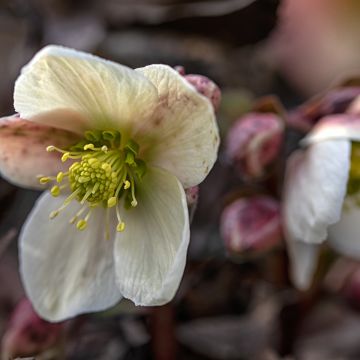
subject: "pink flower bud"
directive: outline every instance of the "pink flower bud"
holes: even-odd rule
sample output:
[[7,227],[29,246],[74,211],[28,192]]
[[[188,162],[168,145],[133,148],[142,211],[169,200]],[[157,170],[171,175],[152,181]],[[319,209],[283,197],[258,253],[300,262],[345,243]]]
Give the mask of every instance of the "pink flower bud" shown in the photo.
[[53,347],[59,340],[62,334],[63,324],[59,323],[56,324],[48,322],[42,319],[37,315],[28,299],[22,299],[14,310],[8,326],[2,340],[2,358],[6,359],[23,356],[33,356],[41,353]]
[[193,217],[197,206],[199,194],[199,186],[195,186],[185,190],[186,198],[189,211],[189,215],[191,221]]
[[186,80],[196,88],[198,92],[208,98],[211,102],[213,106],[215,111],[217,111],[220,105],[221,99],[221,92],[219,88],[213,81],[208,78],[204,76],[200,75],[189,74],[184,76]]
[[342,290],[342,292],[345,298],[353,305],[357,308],[360,309],[360,265],[359,263],[357,269],[350,274],[346,281]]
[[328,87],[340,76],[359,72],[360,50],[358,44],[358,40],[360,33],[359,10],[358,1],[348,0],[282,0],[278,9],[277,27],[270,38],[268,58],[272,58],[280,71],[299,89],[308,94],[314,94]]
[[185,73],[185,68],[183,66],[179,65],[177,66],[174,67],[174,68],[180,75],[185,76],[186,72]]
[[246,179],[252,179],[261,177],[265,174],[265,170],[277,157],[281,148],[284,133],[284,125],[282,119],[274,113],[249,113],[243,117],[239,118],[229,130],[225,146],[225,153],[227,158],[234,166],[239,175]]
[[195,186],[185,190],[186,197],[187,203],[189,207],[196,205],[198,201],[199,191],[199,186]]
[[220,223],[220,231],[226,247],[230,253],[243,253],[252,252],[256,253],[268,250],[276,245],[281,241],[282,235],[280,213],[280,207],[278,202],[272,198],[267,196],[259,195],[245,198],[240,198],[229,204],[222,212]]
[[351,86],[349,87],[343,87],[337,88],[328,92],[324,95],[318,96],[310,100],[290,113],[288,119],[289,125],[301,131],[307,132],[322,118],[328,115],[337,114],[345,112],[356,98],[360,95],[360,86]]

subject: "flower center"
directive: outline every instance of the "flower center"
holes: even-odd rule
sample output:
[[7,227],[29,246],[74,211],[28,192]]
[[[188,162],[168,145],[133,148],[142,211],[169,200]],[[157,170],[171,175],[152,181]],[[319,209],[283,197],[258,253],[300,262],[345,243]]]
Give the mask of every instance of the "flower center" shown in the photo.
[[353,196],[359,193],[360,191],[360,142],[352,142],[351,153],[351,164],[349,174],[349,178],[347,186],[347,195],[349,196]]
[[[146,165],[144,161],[138,158],[139,148],[138,144],[131,139],[123,146],[120,131],[101,131],[95,130],[86,132],[83,140],[68,149],[61,149],[51,145],[47,147],[47,152],[57,151],[63,154],[60,161],[74,160],[67,172],[59,172],[56,177],[40,177],[40,183],[45,184],[51,182],[57,183],[51,189],[51,194],[55,197],[59,196],[61,192],[70,190],[71,194],[66,199],[60,208],[50,213],[50,219],[54,218],[74,200],[78,201],[82,206],[69,222],[75,225],[80,230],[84,230],[87,226],[93,209],[99,206],[105,207],[108,216],[109,208],[115,207],[118,221],[117,231],[123,231],[126,227],[120,216],[119,200],[124,198],[124,207],[128,209],[137,206],[136,193],[136,183],[141,181],[146,172]],[[109,231],[107,227],[106,232],[109,238]],[[85,212],[86,216],[82,217]]]

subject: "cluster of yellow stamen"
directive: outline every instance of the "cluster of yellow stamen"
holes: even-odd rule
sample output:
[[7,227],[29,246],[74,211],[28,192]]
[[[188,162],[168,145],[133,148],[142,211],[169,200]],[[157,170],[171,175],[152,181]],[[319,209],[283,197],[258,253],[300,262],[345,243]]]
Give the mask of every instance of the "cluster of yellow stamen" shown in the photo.
[[[65,162],[69,160],[73,161],[67,172],[59,172],[56,177],[40,177],[40,183],[45,184],[52,182],[57,183],[49,190],[54,197],[58,196],[64,191],[72,191],[60,208],[50,213],[50,218],[54,218],[74,200],[79,201],[82,206],[69,222],[75,225],[81,231],[86,228],[92,212],[95,207],[102,206],[106,208],[107,218],[109,208],[115,207],[118,222],[116,230],[120,232],[125,229],[125,225],[120,216],[119,200],[124,198],[124,207],[129,208],[137,206],[136,193],[136,183],[140,182],[146,171],[146,164],[138,157],[139,147],[132,139],[123,145],[121,141],[121,134],[117,131],[96,131],[85,132],[85,139],[67,150],[61,149],[51,145],[46,148],[48,152],[56,151],[62,153],[61,161]],[[109,230],[107,225],[106,233],[108,237]]]

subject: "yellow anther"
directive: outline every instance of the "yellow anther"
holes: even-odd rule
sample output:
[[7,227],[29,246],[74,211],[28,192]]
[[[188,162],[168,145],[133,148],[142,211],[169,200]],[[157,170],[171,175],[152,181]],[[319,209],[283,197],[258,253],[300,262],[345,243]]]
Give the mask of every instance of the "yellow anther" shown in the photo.
[[79,183],[85,183],[91,180],[91,178],[89,177],[80,176],[78,180]]
[[132,207],[136,207],[138,203],[137,204],[137,200],[133,199],[135,200],[132,200],[131,205]]
[[64,177],[64,173],[63,172],[59,172],[56,177],[57,182],[60,183],[61,183]]
[[116,228],[117,232],[123,232],[125,229],[125,224],[124,222],[120,222],[117,226]]
[[49,146],[47,146],[46,150],[47,152],[51,152],[56,150],[55,147],[56,146],[51,145]]
[[103,163],[101,166],[101,167],[104,171],[108,172],[112,170],[111,165],[107,163]]
[[78,221],[76,225],[77,229],[80,230],[84,230],[87,226],[87,221],[83,219],[82,219]]
[[59,186],[56,185],[52,187],[51,191],[50,191],[52,196],[57,197],[60,195],[60,190]]
[[117,199],[116,197],[112,197],[110,198],[109,198],[107,202],[107,206],[110,208],[115,206],[117,203]]
[[100,165],[100,163],[98,159],[94,158],[90,158],[88,161],[89,165],[94,169],[98,168]]
[[129,188],[130,188],[131,183],[127,180],[125,180],[124,184],[124,188],[125,190]]
[[59,211],[57,210],[53,211],[49,214],[49,218],[51,219],[54,219],[59,213]]
[[90,143],[88,145],[87,143],[84,147],[84,150],[94,150],[95,147],[94,144]]
[[67,152],[63,154],[61,158],[62,163],[63,162],[67,161],[68,157],[69,159],[70,154],[71,153]]
[[45,184],[51,181],[52,180],[48,177],[41,177],[39,180],[40,184]]
[[105,145],[104,144],[101,148],[101,151],[106,152],[108,151],[108,147]]

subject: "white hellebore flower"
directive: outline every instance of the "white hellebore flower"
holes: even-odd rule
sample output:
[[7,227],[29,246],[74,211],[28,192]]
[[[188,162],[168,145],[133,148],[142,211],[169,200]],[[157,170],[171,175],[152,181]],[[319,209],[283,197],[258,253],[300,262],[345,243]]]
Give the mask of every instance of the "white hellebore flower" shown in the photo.
[[161,305],[172,299],[179,285],[184,269],[189,238],[189,219],[184,189],[198,184],[206,177],[216,160],[219,141],[218,130],[211,102],[199,93],[177,72],[165,65],[153,65],[133,70],[126,67],[88,54],[57,46],[48,46],[39,52],[23,70],[15,84],[14,105],[21,118],[4,118],[0,123],[0,168],[4,176],[18,184],[36,188],[36,175],[43,174],[39,182],[52,184],[51,192],[44,193],[39,199],[22,230],[20,238],[20,257],[21,273],[27,294],[39,314],[50,321],[59,321],[82,313],[106,309],[125,297],[140,305]]
[[292,265],[292,278],[296,286],[301,289],[307,289],[311,284],[312,277],[316,269],[317,259],[320,246],[325,240],[336,250],[344,255],[360,259],[360,115],[349,114],[334,115],[323,118],[303,141],[304,149],[298,150],[290,156],[288,161],[285,182],[283,213],[285,234]]

